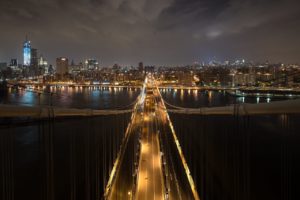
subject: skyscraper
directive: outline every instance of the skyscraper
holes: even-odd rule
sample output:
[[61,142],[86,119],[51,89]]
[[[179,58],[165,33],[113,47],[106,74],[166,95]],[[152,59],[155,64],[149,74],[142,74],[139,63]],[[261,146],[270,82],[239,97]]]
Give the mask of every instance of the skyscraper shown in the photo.
[[38,53],[37,49],[33,48],[31,48],[31,57],[30,61],[31,59],[30,65],[34,67],[37,67],[38,65]]
[[24,62],[22,63],[26,66],[30,66],[31,62],[31,46],[30,42],[27,38],[27,36],[23,46],[23,56]]
[[85,68],[88,70],[97,70],[99,68],[99,64],[97,60],[95,59],[88,59],[86,60],[85,61]]
[[61,58],[57,58],[56,61],[56,73],[61,75],[65,75],[63,74],[68,73],[68,59],[64,57],[59,57]]
[[139,62],[138,66],[138,70],[141,72],[145,71],[144,70],[144,67],[143,62]]
[[11,59],[9,66],[11,69],[16,70],[18,69],[18,63],[17,59]]
[[10,66],[18,66],[18,60],[16,59],[11,59],[10,64]]

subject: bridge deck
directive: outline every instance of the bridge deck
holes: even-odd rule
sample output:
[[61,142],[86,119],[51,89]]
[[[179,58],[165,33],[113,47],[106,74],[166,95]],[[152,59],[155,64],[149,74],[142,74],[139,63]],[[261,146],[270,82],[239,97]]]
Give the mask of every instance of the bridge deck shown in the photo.
[[137,188],[136,199],[141,200],[153,199],[154,200],[160,200],[164,199],[163,197],[164,191],[164,187],[162,171],[161,166],[161,156],[159,146],[158,133],[155,116],[153,110],[154,108],[153,97],[147,96],[146,100],[144,116],[144,121],[142,134],[141,139],[141,152],[140,157],[138,177]]

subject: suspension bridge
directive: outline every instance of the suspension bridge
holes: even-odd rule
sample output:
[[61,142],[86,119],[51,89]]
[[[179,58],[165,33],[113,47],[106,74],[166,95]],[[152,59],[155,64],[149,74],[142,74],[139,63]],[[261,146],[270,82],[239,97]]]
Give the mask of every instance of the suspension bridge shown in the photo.
[[[242,104],[223,107],[207,108],[186,108],[173,105],[165,101],[161,95],[158,87],[154,78],[148,75],[137,99],[137,100],[130,104],[134,108],[107,110],[77,109],[71,108],[63,108],[51,106],[29,106],[0,105],[0,118],[29,117],[36,119],[50,119],[64,117],[86,117],[126,115],[131,114],[131,117],[122,122],[121,131],[125,131],[121,138],[117,136],[116,141],[117,145],[113,145],[113,153],[105,151],[104,153],[111,154],[107,170],[110,174],[104,179],[105,185],[103,199],[109,199],[178,199],[182,200],[189,199],[200,199],[199,195],[179,141],[176,134],[168,113],[176,113],[188,115],[236,115],[241,116],[265,114],[287,114],[300,113],[300,100],[291,100],[287,101],[257,104]],[[5,180],[9,183],[4,187],[8,195],[3,199],[12,199],[11,182],[8,181],[13,176],[11,171],[5,176]],[[71,199],[76,199],[76,179],[71,179],[73,190]],[[51,184],[46,188],[49,194],[53,189],[53,182],[49,176],[48,178]],[[47,155],[47,162],[51,162],[51,155]],[[92,198],[88,192],[84,198],[88,199]],[[5,160],[6,164],[11,162],[6,155]],[[101,199],[99,191],[96,196],[96,199]],[[50,177],[51,176],[51,169],[47,169]],[[51,195],[46,199],[55,199]],[[129,123],[125,129],[125,121]],[[96,160],[99,156],[97,150]],[[7,171],[9,166],[4,166]],[[46,148],[53,148],[50,145]],[[91,174],[87,170],[86,174]],[[71,167],[74,173],[73,165]],[[95,176],[99,175],[98,171]]]
[[[196,199],[200,199],[195,186],[174,130],[158,88],[153,78],[147,77],[140,96],[132,114],[132,120],[128,127],[124,144],[120,150],[119,156],[116,160],[105,191],[104,199]],[[132,154],[134,158],[134,163],[130,164],[127,159]],[[128,144],[137,144],[137,148],[133,148]]]
[[[111,176],[111,181],[106,188],[105,199],[200,199],[188,166],[168,113],[207,115],[222,115],[243,116],[267,114],[291,114],[300,113],[300,100],[295,100],[258,104],[239,104],[225,107],[207,108],[185,108],[172,105],[164,101],[154,80],[149,80],[142,92],[146,97],[139,99],[133,119],[135,119],[130,128],[135,129],[128,134],[128,140],[137,137],[139,138],[136,151],[131,153],[135,156],[135,161],[132,170],[133,177],[130,185],[126,180],[130,175],[126,169],[128,163],[121,156],[115,163],[115,169]],[[119,151],[128,153],[126,146]]]

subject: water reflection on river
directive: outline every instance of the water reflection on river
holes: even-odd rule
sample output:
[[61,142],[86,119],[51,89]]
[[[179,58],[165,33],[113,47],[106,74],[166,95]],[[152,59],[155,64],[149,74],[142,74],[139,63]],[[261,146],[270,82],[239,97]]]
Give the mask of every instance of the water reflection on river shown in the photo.
[[[113,87],[115,88],[103,87],[64,87],[58,88],[54,87],[41,89],[42,93],[39,97],[38,92],[34,91],[26,90],[15,90],[11,89],[6,92],[0,92],[0,103],[9,104],[28,105],[26,106],[39,105],[51,105],[62,107],[80,108],[103,109],[121,107],[125,106],[134,102],[136,98],[140,92],[140,88],[121,88]],[[49,92],[54,93],[50,96]]]
[[292,99],[296,97],[271,97],[273,96],[267,97],[236,97],[229,94],[224,90],[203,90],[181,89],[160,89],[161,93],[165,100],[170,104],[182,107],[189,107],[194,108],[201,107],[205,107],[224,106],[233,104],[250,103],[269,103],[273,101]]

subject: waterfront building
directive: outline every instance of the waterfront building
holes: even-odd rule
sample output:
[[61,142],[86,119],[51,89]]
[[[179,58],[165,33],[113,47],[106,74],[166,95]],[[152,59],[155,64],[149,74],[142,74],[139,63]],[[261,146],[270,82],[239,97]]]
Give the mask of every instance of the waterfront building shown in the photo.
[[95,59],[86,59],[85,62],[85,69],[88,70],[98,70],[99,68],[99,62]]
[[64,75],[64,74],[68,73],[68,58],[62,57],[60,57],[56,59],[56,73],[60,75]]
[[234,80],[234,85],[241,86],[246,86],[244,85],[250,86],[255,85],[256,81],[255,74],[248,73],[244,73],[240,72],[236,74],[235,73]]

